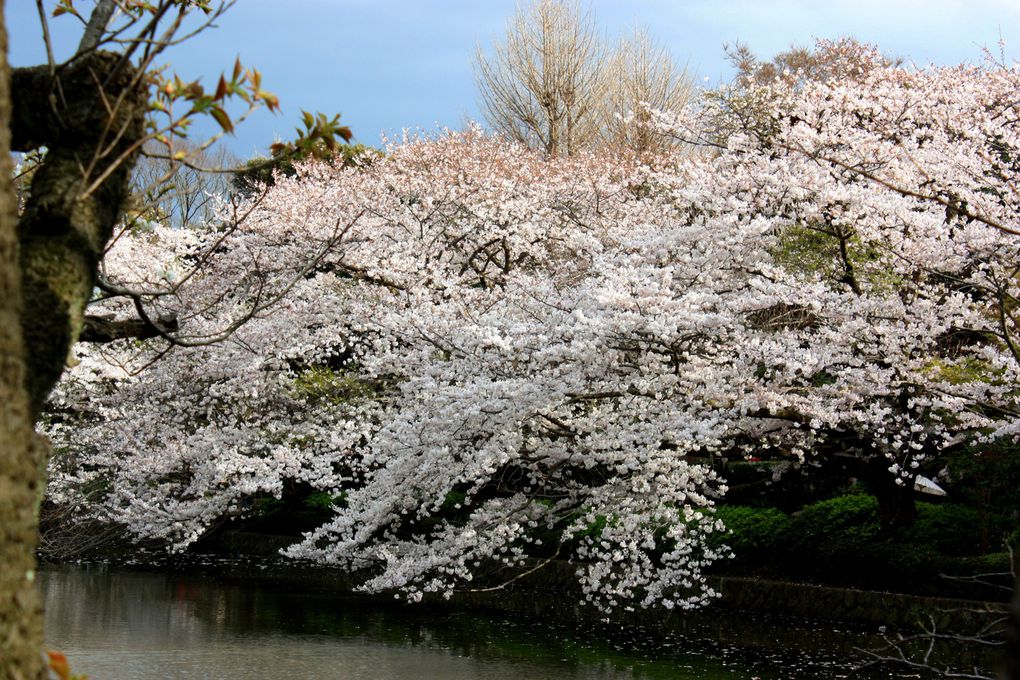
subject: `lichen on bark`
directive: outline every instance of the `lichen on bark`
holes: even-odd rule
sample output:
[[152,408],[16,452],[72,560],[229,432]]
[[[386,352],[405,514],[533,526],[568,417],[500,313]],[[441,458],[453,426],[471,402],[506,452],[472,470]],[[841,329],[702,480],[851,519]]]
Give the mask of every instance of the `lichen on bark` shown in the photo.
[[[39,414],[49,392],[62,374],[66,359],[81,330],[85,307],[95,285],[97,268],[129,191],[129,178],[135,150],[144,136],[145,89],[137,71],[118,54],[95,51],[52,73],[40,67],[15,70],[12,85],[14,149],[22,151],[46,145],[45,159],[33,178],[31,194],[18,226],[24,307],[22,322],[28,361],[28,386],[34,418]],[[25,111],[43,111],[32,117]]]
[[36,531],[34,500],[38,495],[38,455],[42,450],[34,445],[28,395],[25,389],[26,366],[20,319],[22,306],[18,252],[16,206],[12,181],[12,162],[10,154],[10,130],[6,123],[11,117],[6,34],[0,0],[0,677],[4,680],[24,680],[42,678],[44,672],[40,655],[43,642],[41,609],[34,585]]

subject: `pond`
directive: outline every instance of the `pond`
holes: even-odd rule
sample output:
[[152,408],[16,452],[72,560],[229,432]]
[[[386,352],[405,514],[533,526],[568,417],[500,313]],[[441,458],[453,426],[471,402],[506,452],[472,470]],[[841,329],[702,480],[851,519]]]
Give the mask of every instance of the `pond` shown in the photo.
[[[463,680],[479,678],[490,680],[746,679],[775,680],[919,677],[886,670],[851,671],[859,659],[851,651],[862,635],[825,626],[713,616],[683,633],[666,633],[565,619],[552,602],[546,616],[424,605],[404,605],[354,599],[325,591],[254,581],[237,581],[195,573],[133,571],[94,565],[46,567],[37,579],[46,605],[47,645],[68,654],[74,672],[87,674],[92,680],[125,680],[212,678],[251,680],[289,678],[305,680]],[[757,636],[747,633],[747,644],[733,644],[742,629],[759,631]]]

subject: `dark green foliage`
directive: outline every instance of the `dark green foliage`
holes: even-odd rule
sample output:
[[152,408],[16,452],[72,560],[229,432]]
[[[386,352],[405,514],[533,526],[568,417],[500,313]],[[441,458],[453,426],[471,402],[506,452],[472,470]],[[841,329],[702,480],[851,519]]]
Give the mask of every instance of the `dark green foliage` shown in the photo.
[[377,396],[377,386],[361,379],[354,372],[333,369],[321,366],[313,366],[299,373],[293,382],[293,392],[295,396],[311,404],[322,403],[322,402],[336,404],[357,402]]
[[1017,519],[1016,514],[1020,509],[1020,451],[1015,444],[999,444],[967,449],[956,454],[947,460],[947,484],[954,498],[985,513],[1000,514]]
[[[981,528],[987,528],[989,533],[996,534],[1000,538],[1006,535],[1006,522],[1001,516],[985,517],[975,508],[957,504],[942,504],[918,503],[918,517],[913,526],[903,530],[900,535],[905,542],[916,545],[927,545],[943,555],[974,555],[987,549],[983,544]],[[989,547],[995,549],[1001,547],[1001,540]]]
[[[1008,553],[1002,551],[1002,539],[1014,525],[1007,516],[981,512],[972,506],[952,503],[918,503],[918,521],[892,534],[880,532],[877,500],[871,495],[854,493],[812,503],[790,516],[777,509],[721,505],[716,513],[730,531],[717,541],[733,548],[736,558],[722,567],[730,573],[807,581],[835,585],[974,598],[995,598],[1001,595],[993,588],[943,578],[942,574],[958,576],[1009,571]],[[984,547],[980,526],[988,526],[999,538],[990,551]],[[1020,529],[1009,535],[1015,545],[1020,536]]]
[[[940,568],[942,573],[956,577],[971,577],[977,574],[993,575],[997,574],[1002,575],[1001,581],[1005,586],[1012,583],[1010,555],[1007,551],[999,551],[988,554],[948,558],[943,560]],[[986,579],[993,582],[997,579],[993,576]]]
[[821,387],[834,384],[837,382],[836,376],[824,370],[821,370],[811,376],[810,382],[813,387]]
[[271,517],[280,513],[284,506],[284,502],[280,499],[272,497],[262,497],[253,500],[252,505],[251,516],[258,518],[262,518]]
[[279,496],[266,495],[253,499],[241,507],[237,515],[230,518],[207,536],[198,547],[199,552],[204,549],[218,550],[219,535],[224,531],[239,531],[257,535],[298,537],[304,532],[309,531],[333,516],[336,507],[342,507],[346,501],[346,493],[332,494],[314,489],[305,483],[291,482],[285,484]]
[[727,544],[733,551],[737,560],[744,561],[762,556],[769,551],[779,548],[778,541],[788,531],[790,519],[785,513],[773,508],[756,508],[740,506],[724,506],[717,507],[715,516],[722,520],[728,531],[726,535],[718,537],[718,542]]
[[879,537],[878,501],[873,496],[862,494],[850,494],[815,503],[806,507],[794,516],[790,524],[785,542],[793,550],[819,551],[840,553],[874,541]]
[[467,494],[460,491],[452,491],[447,494],[441,507],[444,510],[453,510],[460,509],[467,499]]
[[328,493],[319,491],[321,492],[313,492],[304,499],[304,506],[311,510],[325,511],[331,509],[336,506],[341,506],[345,504],[346,500],[346,493],[342,492],[337,495],[332,495]]
[[[255,158],[249,161],[233,175],[232,183],[234,190],[243,195],[255,193],[261,186],[273,186],[275,173],[292,178],[296,173],[295,164],[309,156],[291,150],[284,153],[275,153],[271,158]],[[379,150],[360,144],[345,144],[336,146],[333,151],[325,160],[332,165],[340,167],[347,167],[357,164],[369,164],[383,155]]]
[[584,530],[579,532],[574,535],[575,540],[588,537],[599,537],[609,522],[609,518],[603,515],[597,515],[594,522],[588,525]]
[[1015,444],[997,444],[972,448],[956,453],[946,461],[945,486],[954,499],[978,512],[970,533],[978,540],[982,552],[991,552],[1001,549],[1003,542],[1010,536],[1011,545],[1017,545],[1017,532],[1020,527],[1020,451]]

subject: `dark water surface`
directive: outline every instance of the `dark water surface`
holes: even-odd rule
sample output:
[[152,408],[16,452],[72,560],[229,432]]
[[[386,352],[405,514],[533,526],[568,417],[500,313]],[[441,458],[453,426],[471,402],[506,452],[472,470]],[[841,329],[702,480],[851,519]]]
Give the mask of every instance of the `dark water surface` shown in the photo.
[[[457,680],[478,679],[493,680],[744,679],[777,680],[918,677],[884,670],[851,671],[859,660],[850,649],[857,634],[778,622],[755,624],[731,622],[668,635],[599,624],[556,622],[556,607],[545,617],[423,606],[382,605],[315,591],[258,582],[235,582],[194,574],[131,571],[97,566],[44,568],[37,579],[46,605],[47,644],[69,655],[73,672],[88,674],[91,680],[130,680],[213,678],[245,680]],[[719,638],[733,639],[733,625],[747,627],[748,645],[719,642]]]

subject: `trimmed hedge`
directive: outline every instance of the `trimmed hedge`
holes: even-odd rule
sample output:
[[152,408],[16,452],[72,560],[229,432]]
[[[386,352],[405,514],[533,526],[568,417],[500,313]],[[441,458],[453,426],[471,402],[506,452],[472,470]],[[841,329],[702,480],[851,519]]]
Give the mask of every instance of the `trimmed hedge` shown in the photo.
[[[734,559],[720,567],[727,573],[810,581],[815,583],[963,597],[993,597],[997,594],[975,585],[945,580],[940,574],[962,575],[1008,569],[1008,561],[1001,552],[1002,542],[1011,526],[1006,516],[982,514],[973,507],[956,504],[917,503],[918,517],[914,525],[892,534],[881,532],[876,498],[858,492],[811,504],[790,516],[776,508],[718,505],[717,514],[729,531],[718,540],[734,549]],[[985,554],[984,544],[990,543],[978,528],[984,527],[995,536],[995,553]]]
[[786,533],[790,524],[790,518],[783,512],[774,508],[759,508],[721,505],[716,508],[716,516],[722,520],[728,531],[726,535],[720,537],[717,543],[724,543],[730,547],[738,560],[745,560],[751,557],[758,557],[778,548],[778,538]]
[[838,552],[877,542],[880,534],[877,500],[872,496],[861,494],[851,494],[830,499],[807,506],[793,517],[784,540],[787,547],[794,551],[804,551]]

